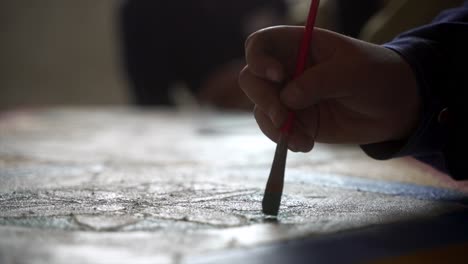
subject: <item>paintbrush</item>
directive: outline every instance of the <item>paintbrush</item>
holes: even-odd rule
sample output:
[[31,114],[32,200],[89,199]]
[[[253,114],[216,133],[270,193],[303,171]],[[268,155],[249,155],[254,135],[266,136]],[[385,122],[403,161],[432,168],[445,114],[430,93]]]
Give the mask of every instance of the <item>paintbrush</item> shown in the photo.
[[[262,212],[267,215],[277,216],[280,206],[284,182],[284,177],[287,153],[288,149],[288,139],[293,127],[295,116],[294,112],[290,111],[286,121],[280,131],[280,137],[278,141],[269,177],[266,186],[262,204]],[[304,72],[309,52],[313,30],[320,0],[312,0],[309,11],[307,20],[299,50],[295,72],[293,78],[294,80]]]

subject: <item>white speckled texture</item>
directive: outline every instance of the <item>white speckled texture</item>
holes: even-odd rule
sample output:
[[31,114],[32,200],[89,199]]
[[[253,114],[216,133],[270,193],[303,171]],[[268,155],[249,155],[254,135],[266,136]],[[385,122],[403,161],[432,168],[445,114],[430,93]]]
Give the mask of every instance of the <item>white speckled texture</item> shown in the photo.
[[[355,147],[318,145],[311,154],[289,154],[284,194],[277,222],[264,217],[261,211],[261,201],[275,146],[259,132],[250,114],[194,113],[183,113],[160,110],[145,111],[130,109],[69,109],[65,108],[26,112],[8,112],[0,115],[0,263],[20,263],[34,261],[38,263],[84,263],[177,263],[193,255],[230,248],[245,247],[336,232],[411,218],[435,215],[461,208],[459,204],[447,201],[464,194],[467,186],[450,181],[447,177],[411,160],[380,162],[369,160]],[[426,187],[418,187],[413,183],[420,183]]]

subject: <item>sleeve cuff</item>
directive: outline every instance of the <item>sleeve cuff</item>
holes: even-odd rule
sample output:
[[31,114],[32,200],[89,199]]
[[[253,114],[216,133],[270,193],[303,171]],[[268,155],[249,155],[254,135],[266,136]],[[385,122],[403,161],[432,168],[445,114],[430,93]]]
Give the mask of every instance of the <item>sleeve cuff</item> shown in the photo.
[[409,155],[417,157],[435,154],[441,152],[445,144],[447,131],[446,127],[439,121],[439,116],[442,110],[446,107],[441,101],[439,96],[435,95],[431,85],[440,84],[439,76],[440,76],[438,67],[444,65],[431,45],[425,40],[414,37],[403,37],[383,45],[383,46],[396,52],[409,64],[413,71],[417,81],[419,91],[422,101],[422,112],[420,121],[418,127],[409,138],[399,141],[389,141],[363,145],[360,146],[366,154],[375,159],[382,160]]

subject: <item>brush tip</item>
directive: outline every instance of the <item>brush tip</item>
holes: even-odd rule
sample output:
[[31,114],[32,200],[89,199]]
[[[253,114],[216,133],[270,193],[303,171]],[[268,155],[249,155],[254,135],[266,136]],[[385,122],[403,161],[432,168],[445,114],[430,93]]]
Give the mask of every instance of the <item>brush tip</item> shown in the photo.
[[262,212],[267,215],[277,216],[279,210],[281,199],[282,193],[265,192],[264,197],[262,203]]

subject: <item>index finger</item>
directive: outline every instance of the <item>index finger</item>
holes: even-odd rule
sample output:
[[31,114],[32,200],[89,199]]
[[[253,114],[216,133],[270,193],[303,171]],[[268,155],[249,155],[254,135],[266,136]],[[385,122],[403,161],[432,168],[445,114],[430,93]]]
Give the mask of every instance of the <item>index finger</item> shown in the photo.
[[260,78],[279,83],[285,79],[285,75],[283,67],[281,63],[267,52],[270,48],[269,47],[271,44],[271,31],[275,29],[274,27],[269,27],[271,28],[266,28],[253,33],[246,39],[245,46],[246,62],[249,67],[249,70],[256,76]]

